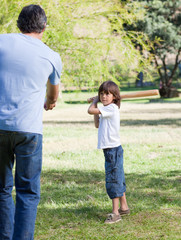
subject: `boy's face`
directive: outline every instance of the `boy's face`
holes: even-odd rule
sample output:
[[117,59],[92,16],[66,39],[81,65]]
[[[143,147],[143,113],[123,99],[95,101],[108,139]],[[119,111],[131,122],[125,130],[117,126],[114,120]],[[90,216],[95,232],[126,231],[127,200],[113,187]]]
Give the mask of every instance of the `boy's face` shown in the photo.
[[105,93],[104,91],[102,92],[100,92],[100,100],[103,105],[106,106],[112,103],[113,103],[113,101],[115,98],[112,93],[108,92],[109,93]]

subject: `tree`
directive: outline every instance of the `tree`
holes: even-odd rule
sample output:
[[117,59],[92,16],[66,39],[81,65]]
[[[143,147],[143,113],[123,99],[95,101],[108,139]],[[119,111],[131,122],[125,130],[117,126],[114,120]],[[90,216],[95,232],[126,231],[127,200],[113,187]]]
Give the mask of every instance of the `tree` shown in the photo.
[[[145,8],[145,15],[144,19],[138,21],[134,24],[125,26],[127,30],[131,30],[140,31],[146,33],[149,39],[149,43],[153,44],[150,53],[153,53],[154,60],[158,73],[160,77],[160,93],[161,97],[172,97],[175,92],[177,97],[178,93],[174,87],[173,89],[173,79],[179,64],[181,60],[181,0],[161,0],[163,1],[157,0],[138,0],[140,7]],[[167,60],[171,54],[174,55],[174,60],[172,69],[169,69]]]
[[[48,18],[47,28],[43,37],[43,41],[54,50],[60,53],[63,63],[63,71],[61,80],[65,86],[77,86],[81,88],[83,86],[98,86],[103,80],[111,79],[117,82],[117,72],[121,71],[122,74],[130,72],[133,68],[137,67],[137,62],[144,59],[135,48],[132,43],[133,38],[141,42],[141,36],[127,34],[123,27],[124,23],[132,23],[139,18],[140,14],[134,12],[134,7],[128,11],[125,1],[113,0],[69,0],[39,0],[38,3],[44,8]],[[23,6],[27,5],[27,0],[2,0],[0,7],[0,32],[3,33],[17,32],[16,21],[19,13]],[[142,61],[147,65],[150,64],[146,61]]]

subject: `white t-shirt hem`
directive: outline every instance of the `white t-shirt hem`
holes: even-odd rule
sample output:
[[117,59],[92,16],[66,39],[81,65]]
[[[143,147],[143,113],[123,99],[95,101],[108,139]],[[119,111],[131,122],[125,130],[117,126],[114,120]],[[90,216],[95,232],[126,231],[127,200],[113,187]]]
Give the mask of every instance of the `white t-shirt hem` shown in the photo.
[[113,148],[117,147],[121,145],[121,143],[119,143],[115,145],[110,145],[102,146],[98,146],[97,149],[102,149]]

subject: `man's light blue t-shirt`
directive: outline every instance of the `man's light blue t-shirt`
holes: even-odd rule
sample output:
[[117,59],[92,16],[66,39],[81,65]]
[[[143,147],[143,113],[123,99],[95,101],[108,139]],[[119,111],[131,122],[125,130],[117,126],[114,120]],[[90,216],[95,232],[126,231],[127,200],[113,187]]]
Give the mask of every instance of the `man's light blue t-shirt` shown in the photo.
[[10,131],[18,131],[36,133],[42,134],[42,122],[43,108],[45,97],[47,80],[49,79],[51,84],[55,85],[59,84],[62,65],[59,54],[52,50],[40,40],[20,33],[21,34],[1,34],[0,37],[0,129]]

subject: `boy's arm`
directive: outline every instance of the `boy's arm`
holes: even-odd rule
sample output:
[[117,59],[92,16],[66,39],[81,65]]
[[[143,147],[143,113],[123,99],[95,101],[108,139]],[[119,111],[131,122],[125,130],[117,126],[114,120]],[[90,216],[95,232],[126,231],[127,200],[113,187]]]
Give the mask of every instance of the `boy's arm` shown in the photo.
[[100,127],[99,126],[99,115],[94,115],[94,123],[96,128]]
[[98,100],[98,96],[95,97],[91,100],[93,100],[91,105],[89,106],[88,111],[89,114],[94,115],[94,119],[95,127],[98,128],[99,126],[99,114],[101,114],[101,113],[97,107]]

